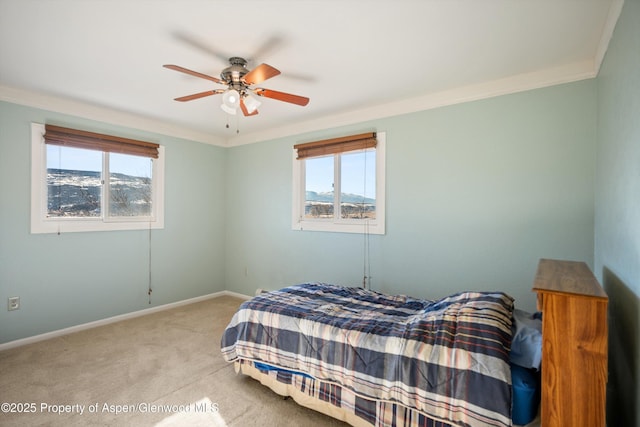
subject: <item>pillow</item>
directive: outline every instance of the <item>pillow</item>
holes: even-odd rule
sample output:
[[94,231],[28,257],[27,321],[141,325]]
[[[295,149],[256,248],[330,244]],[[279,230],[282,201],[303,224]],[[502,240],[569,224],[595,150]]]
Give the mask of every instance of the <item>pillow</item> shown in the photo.
[[542,342],[542,325],[540,313],[531,314],[523,310],[515,309],[513,313],[514,322],[512,327],[513,333],[510,356],[511,363],[526,368],[539,370],[541,362]]

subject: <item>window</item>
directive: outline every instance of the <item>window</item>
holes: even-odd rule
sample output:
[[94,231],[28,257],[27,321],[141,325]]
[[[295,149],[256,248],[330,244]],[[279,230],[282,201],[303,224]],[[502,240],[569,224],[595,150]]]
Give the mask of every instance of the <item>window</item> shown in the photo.
[[164,228],[163,202],[164,182],[164,147],[156,144],[48,125],[32,123],[32,136],[31,233],[44,233]]
[[385,234],[385,133],[378,132],[294,145],[293,172],[293,199],[292,228],[298,230],[329,231],[380,234]]

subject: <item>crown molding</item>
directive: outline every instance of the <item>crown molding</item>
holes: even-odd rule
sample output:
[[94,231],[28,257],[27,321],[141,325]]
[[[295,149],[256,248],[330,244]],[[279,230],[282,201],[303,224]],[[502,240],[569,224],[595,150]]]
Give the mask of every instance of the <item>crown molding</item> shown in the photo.
[[0,100],[128,127],[223,147],[231,147],[260,142],[283,137],[343,126],[479,100],[588,79],[596,77],[622,9],[623,0],[615,0],[611,7],[607,24],[604,28],[600,43],[594,59],[522,74],[401,100],[360,109],[342,112],[316,119],[254,132],[241,134],[227,139],[218,137],[208,133],[195,131],[158,120],[133,114],[97,106],[74,100],[0,85]]
[[598,74],[615,29],[615,27],[620,16],[624,5],[624,0],[613,0],[601,35],[600,40],[594,59],[594,67],[596,75]]
[[243,134],[230,138],[228,142],[228,146],[237,146],[315,131],[406,114],[505,95],[567,83],[588,79],[596,76],[593,61],[589,60],[534,72],[521,74],[487,82],[469,85],[453,89],[378,105],[362,109],[343,112],[313,120],[296,123],[292,125]]
[[194,141],[214,145],[227,146],[226,140],[207,133],[195,131],[182,127],[169,124],[163,121],[95,105],[67,98],[6,86],[0,84],[0,101],[4,101],[25,106],[61,113],[112,124]]

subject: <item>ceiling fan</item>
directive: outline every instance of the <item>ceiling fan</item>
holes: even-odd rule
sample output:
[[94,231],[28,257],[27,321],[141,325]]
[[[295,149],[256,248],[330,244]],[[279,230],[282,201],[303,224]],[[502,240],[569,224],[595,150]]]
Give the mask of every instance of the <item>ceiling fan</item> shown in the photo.
[[230,66],[221,71],[220,78],[193,71],[177,65],[168,64],[162,65],[166,68],[208,80],[223,85],[227,85],[227,89],[215,89],[175,98],[176,101],[185,102],[213,95],[222,94],[221,109],[229,114],[235,115],[239,107],[245,116],[252,116],[258,114],[257,108],[262,104],[253,95],[274,99],[306,107],[310,98],[253,86],[280,74],[279,70],[267,64],[263,63],[251,70],[246,68],[247,61],[240,57],[231,57],[229,60]]

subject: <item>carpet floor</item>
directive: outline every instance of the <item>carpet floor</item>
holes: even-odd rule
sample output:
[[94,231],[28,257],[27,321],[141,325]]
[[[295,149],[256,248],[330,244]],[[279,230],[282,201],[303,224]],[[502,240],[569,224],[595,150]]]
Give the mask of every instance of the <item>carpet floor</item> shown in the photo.
[[236,297],[223,296],[7,350],[0,352],[0,426],[212,426],[216,427],[255,426],[342,426],[346,424],[298,405],[291,399],[285,400],[253,379],[235,374],[233,366],[224,361],[220,353],[220,341],[223,330],[242,301]]

